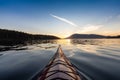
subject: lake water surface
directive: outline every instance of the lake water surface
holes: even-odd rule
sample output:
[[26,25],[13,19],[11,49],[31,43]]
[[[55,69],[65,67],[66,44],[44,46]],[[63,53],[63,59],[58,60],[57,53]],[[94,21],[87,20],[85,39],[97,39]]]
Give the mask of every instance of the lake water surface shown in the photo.
[[0,80],[28,80],[35,74],[39,71],[44,68],[44,67],[49,61],[52,56],[53,56],[57,49],[60,43],[65,54],[70,60],[73,64],[77,66],[81,71],[82,72],[89,76],[91,79],[96,80],[120,80],[120,39],[71,39],[73,40],[65,39],[60,39],[62,40],[57,40],[43,41],[43,43],[30,45],[31,46],[24,46],[29,48],[26,50],[13,50],[0,52]]

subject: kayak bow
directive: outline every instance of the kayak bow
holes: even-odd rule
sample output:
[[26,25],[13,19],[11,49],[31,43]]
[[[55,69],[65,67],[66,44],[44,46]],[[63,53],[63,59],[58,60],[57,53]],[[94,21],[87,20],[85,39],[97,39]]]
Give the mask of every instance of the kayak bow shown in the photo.
[[33,76],[32,80],[87,80],[83,75],[79,74],[77,70],[74,65],[70,62],[64,54],[61,48],[61,46],[59,46],[56,53],[55,54],[50,61],[46,67],[45,65],[45,68],[39,73],[34,77]]

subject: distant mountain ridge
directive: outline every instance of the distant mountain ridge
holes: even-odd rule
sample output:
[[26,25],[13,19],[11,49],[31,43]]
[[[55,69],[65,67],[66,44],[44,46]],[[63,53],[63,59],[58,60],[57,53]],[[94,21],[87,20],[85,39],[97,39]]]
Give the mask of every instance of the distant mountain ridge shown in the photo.
[[70,39],[74,39],[83,38],[89,39],[88,38],[92,39],[99,38],[97,39],[104,38],[120,38],[120,35],[116,36],[106,36],[94,34],[73,34],[70,36],[66,38]]

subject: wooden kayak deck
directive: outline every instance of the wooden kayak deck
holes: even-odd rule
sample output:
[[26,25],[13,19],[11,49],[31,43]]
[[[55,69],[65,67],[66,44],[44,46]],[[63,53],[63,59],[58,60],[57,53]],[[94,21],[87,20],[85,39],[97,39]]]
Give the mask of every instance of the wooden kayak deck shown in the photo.
[[32,80],[88,80],[86,79],[85,78],[85,77],[79,74],[75,67],[73,65],[67,58],[64,54],[61,48],[61,46],[59,46],[54,56],[53,56],[48,64],[49,65],[46,65],[44,69],[34,77],[33,76]]

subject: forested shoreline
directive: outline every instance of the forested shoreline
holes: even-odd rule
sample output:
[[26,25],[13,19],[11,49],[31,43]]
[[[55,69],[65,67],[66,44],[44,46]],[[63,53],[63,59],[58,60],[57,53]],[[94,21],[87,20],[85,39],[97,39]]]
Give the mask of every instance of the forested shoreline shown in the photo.
[[33,34],[35,35],[27,33],[13,30],[1,29],[0,30],[0,45],[11,46],[21,44],[26,44],[26,42],[32,42],[34,40],[50,40],[51,38],[51,40],[55,39],[59,39],[60,38],[55,36],[49,35]]

